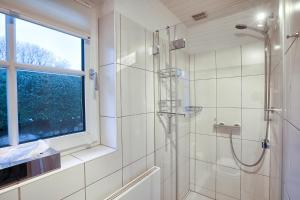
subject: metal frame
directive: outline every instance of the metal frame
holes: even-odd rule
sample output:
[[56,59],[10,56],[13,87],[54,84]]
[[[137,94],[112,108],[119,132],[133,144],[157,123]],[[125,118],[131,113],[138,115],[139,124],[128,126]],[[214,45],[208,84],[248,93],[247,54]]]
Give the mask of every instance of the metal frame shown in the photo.
[[[162,124],[166,133],[169,137],[175,137],[175,141],[174,138],[170,138],[174,142],[175,148],[175,152],[176,174],[175,181],[176,189],[175,193],[176,199],[180,198],[178,193],[179,189],[178,177],[179,171],[179,161],[178,156],[179,152],[178,147],[179,136],[178,129],[178,117],[185,117],[187,113],[179,113],[178,108],[181,104],[179,99],[178,101],[178,80],[182,74],[182,70],[179,69],[173,66],[172,59],[173,54],[177,50],[185,47],[185,39],[172,40],[171,39],[170,27],[169,26],[162,31],[166,31],[167,35],[166,57],[163,70],[161,67],[160,58],[162,50],[159,48],[160,40],[159,35],[159,31],[153,32],[153,55],[157,57],[157,62],[158,92],[159,108],[156,113],[158,116],[159,120]],[[163,100],[162,92],[164,90],[166,91],[166,95]],[[176,29],[176,25],[174,28],[174,39],[175,39]],[[165,124],[161,117],[166,117],[166,122]],[[164,88],[162,83],[166,83],[166,87]],[[170,154],[175,154],[172,150]],[[176,58],[174,63],[176,66]]]
[[[15,62],[16,49],[16,29],[15,16],[12,16],[5,14],[6,42],[6,57],[7,61],[0,61],[0,66],[7,70],[7,104],[8,126],[9,145],[13,146],[19,144],[18,110],[17,82],[17,70],[23,70],[35,72],[39,72],[52,73],[56,74],[65,75],[78,76],[83,77],[83,91],[85,119],[85,131],[76,133],[71,135],[64,135],[52,138],[47,140],[50,144],[50,146],[54,146],[58,148],[55,149],[64,150],[68,150],[72,147],[76,147],[89,144],[94,143],[97,137],[87,132],[87,110],[86,108],[88,104],[87,103],[91,97],[89,97],[93,94],[87,94],[87,88],[89,83],[85,77],[89,77],[89,67],[86,66],[90,64],[89,62],[85,62],[85,58],[89,58],[88,40],[81,38],[82,40],[82,71],[77,70],[67,69],[59,67],[42,66],[27,64],[21,64]],[[66,144],[66,149],[63,149],[62,145],[56,143],[61,142]],[[57,29],[53,29],[58,31],[62,32]],[[40,25],[48,28],[50,28],[46,26]],[[96,79],[95,80],[95,84],[97,84]]]

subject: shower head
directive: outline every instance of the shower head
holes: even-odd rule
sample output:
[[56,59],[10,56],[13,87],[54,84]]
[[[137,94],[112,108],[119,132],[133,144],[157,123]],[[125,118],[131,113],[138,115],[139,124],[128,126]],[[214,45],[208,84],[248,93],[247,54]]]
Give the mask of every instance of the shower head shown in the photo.
[[238,24],[234,27],[237,29],[241,30],[248,29],[259,33],[264,35],[265,36],[267,32],[267,28],[265,27],[264,26],[264,30],[262,30],[252,27],[248,26],[244,24]]
[[246,26],[248,25],[242,24],[238,24],[234,27],[237,29],[241,29],[240,30],[249,28]]

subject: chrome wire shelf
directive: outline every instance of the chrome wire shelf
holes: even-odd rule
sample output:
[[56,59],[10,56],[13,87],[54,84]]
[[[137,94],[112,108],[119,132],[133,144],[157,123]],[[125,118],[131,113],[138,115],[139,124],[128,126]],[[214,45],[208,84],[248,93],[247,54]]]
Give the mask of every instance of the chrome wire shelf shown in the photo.
[[186,114],[185,113],[181,113],[169,112],[160,111],[156,113],[158,113],[158,114],[162,116],[162,115],[173,116],[184,116],[185,118]]
[[177,78],[182,77],[183,73],[183,70],[182,70],[178,68],[172,68],[168,67],[170,68],[162,69],[157,73],[159,73],[159,77],[162,78],[174,78],[172,77]]
[[201,106],[186,106],[185,109],[186,112],[189,113],[198,113],[202,111],[203,109],[203,107]]

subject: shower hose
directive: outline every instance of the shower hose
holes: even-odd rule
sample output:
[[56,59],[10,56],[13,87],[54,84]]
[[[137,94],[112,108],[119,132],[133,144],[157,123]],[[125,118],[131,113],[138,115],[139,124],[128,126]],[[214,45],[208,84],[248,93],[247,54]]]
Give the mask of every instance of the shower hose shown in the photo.
[[[238,156],[237,156],[233,146],[232,132],[230,135],[230,144],[233,155],[235,160],[239,162],[242,165],[248,167],[252,167],[256,166],[263,160],[266,150],[266,149],[264,146],[263,149],[259,158],[256,162],[249,164],[250,163],[245,163],[238,158]],[[269,119],[267,122],[266,132],[266,136],[264,140],[265,141],[269,140],[268,139],[269,123]]]
[[[246,163],[239,159],[234,149],[233,143],[232,132],[230,134],[230,144],[234,159],[239,163],[244,166],[249,167],[253,167],[258,165],[263,159],[265,155],[267,147],[269,131],[270,115],[270,79],[271,81],[270,75],[268,72],[270,68],[270,62],[267,62],[268,59],[271,60],[270,53],[268,56],[267,51],[265,51],[265,67],[266,71],[265,76],[267,75],[267,83],[265,83],[267,86],[267,94],[266,92],[267,97],[264,98],[268,99],[266,101],[266,107],[267,109],[265,111],[267,115],[266,119],[267,123],[266,124],[266,128],[265,137],[262,143],[262,147],[263,149],[261,153],[259,158],[253,163]],[[270,39],[268,35],[268,33],[265,37],[265,49],[268,48],[270,48]],[[268,57],[269,55],[269,59]]]

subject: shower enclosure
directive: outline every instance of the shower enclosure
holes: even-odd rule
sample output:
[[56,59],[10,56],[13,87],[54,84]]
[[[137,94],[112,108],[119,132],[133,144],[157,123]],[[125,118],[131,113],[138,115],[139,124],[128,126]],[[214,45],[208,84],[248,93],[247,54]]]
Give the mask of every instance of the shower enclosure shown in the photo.
[[160,167],[162,171],[161,176],[161,182],[162,188],[161,199],[184,199],[189,190],[189,125],[188,114],[185,109],[189,104],[189,58],[186,49],[186,45],[184,33],[182,27],[178,25],[154,32],[153,35],[153,55],[155,72],[155,108],[156,112],[155,119],[155,157],[156,165]]
[[[226,199],[235,200],[247,198],[252,199],[269,200],[270,149],[266,143],[266,132],[269,125],[265,119],[265,99],[265,85],[265,76],[268,56],[270,48],[265,48],[263,40],[255,40],[230,47],[198,52],[188,52],[189,41],[184,41],[187,37],[184,26],[182,24],[160,30],[153,33],[153,58],[155,71],[154,75],[155,85],[155,164],[161,168],[161,200],[177,200],[186,199],[190,192],[213,199]],[[243,166],[238,161],[248,164],[256,163],[259,158],[260,162],[256,165]],[[235,30],[232,26],[232,35]]]

